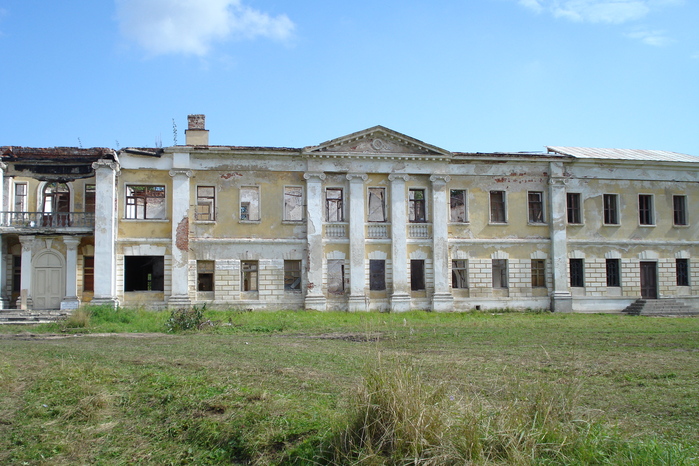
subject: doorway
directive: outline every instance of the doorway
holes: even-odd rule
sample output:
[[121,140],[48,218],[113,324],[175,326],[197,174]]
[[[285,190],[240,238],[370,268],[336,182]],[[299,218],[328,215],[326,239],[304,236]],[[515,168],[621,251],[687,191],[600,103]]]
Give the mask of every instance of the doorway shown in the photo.
[[33,308],[42,310],[60,309],[61,302],[65,295],[65,275],[62,258],[56,253],[52,251],[46,251],[37,256],[34,262],[34,276],[32,282],[33,294],[32,292]]
[[658,299],[657,273],[657,266],[656,262],[640,262],[640,274],[641,296],[644,299]]

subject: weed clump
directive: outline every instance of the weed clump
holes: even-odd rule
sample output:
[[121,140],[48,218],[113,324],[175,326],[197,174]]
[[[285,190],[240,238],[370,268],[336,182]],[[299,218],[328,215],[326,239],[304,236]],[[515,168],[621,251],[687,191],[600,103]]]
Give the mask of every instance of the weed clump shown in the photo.
[[183,308],[172,310],[168,319],[165,324],[167,331],[171,333],[192,330],[200,329],[205,322],[203,313],[204,307],[200,308],[195,306],[190,309]]

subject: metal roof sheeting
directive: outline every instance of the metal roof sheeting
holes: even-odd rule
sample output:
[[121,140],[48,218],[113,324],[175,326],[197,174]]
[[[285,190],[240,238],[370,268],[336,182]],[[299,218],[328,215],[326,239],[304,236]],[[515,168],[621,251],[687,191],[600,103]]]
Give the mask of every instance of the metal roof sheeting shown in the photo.
[[548,151],[577,158],[598,159],[621,160],[652,161],[681,162],[699,163],[699,157],[674,152],[658,150],[622,149],[590,148],[577,147],[547,146]]

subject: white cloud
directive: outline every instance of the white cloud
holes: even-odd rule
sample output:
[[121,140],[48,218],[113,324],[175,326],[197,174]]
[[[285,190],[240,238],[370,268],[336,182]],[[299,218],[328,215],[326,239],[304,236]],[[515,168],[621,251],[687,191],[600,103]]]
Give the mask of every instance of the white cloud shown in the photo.
[[638,40],[648,45],[657,46],[663,46],[668,45],[675,40],[666,35],[665,31],[659,30],[638,30],[626,34],[626,36],[633,39]]
[[294,23],[285,15],[272,16],[243,5],[240,0],[116,0],[117,16],[122,34],[130,40],[134,41],[153,55],[179,53],[203,56],[207,54],[213,43],[233,39],[250,39],[261,37],[282,41],[290,39],[294,29]]
[[666,6],[683,4],[685,0],[518,0],[519,4],[534,11],[539,12],[543,10],[549,11],[553,16],[579,22],[602,23],[620,24],[641,19],[649,14],[652,10]]
[[539,13],[544,10],[543,9],[543,5],[542,7],[540,0],[518,0],[518,3],[523,6],[534,11],[534,12]]

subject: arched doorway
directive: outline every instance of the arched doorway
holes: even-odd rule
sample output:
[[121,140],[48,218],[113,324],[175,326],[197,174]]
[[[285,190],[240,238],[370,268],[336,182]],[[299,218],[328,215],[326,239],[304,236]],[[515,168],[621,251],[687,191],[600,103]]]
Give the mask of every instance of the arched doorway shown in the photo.
[[63,258],[56,252],[51,250],[47,250],[38,254],[34,260],[32,287],[32,293],[33,307],[36,309],[60,309],[61,302],[65,296],[65,274]]

